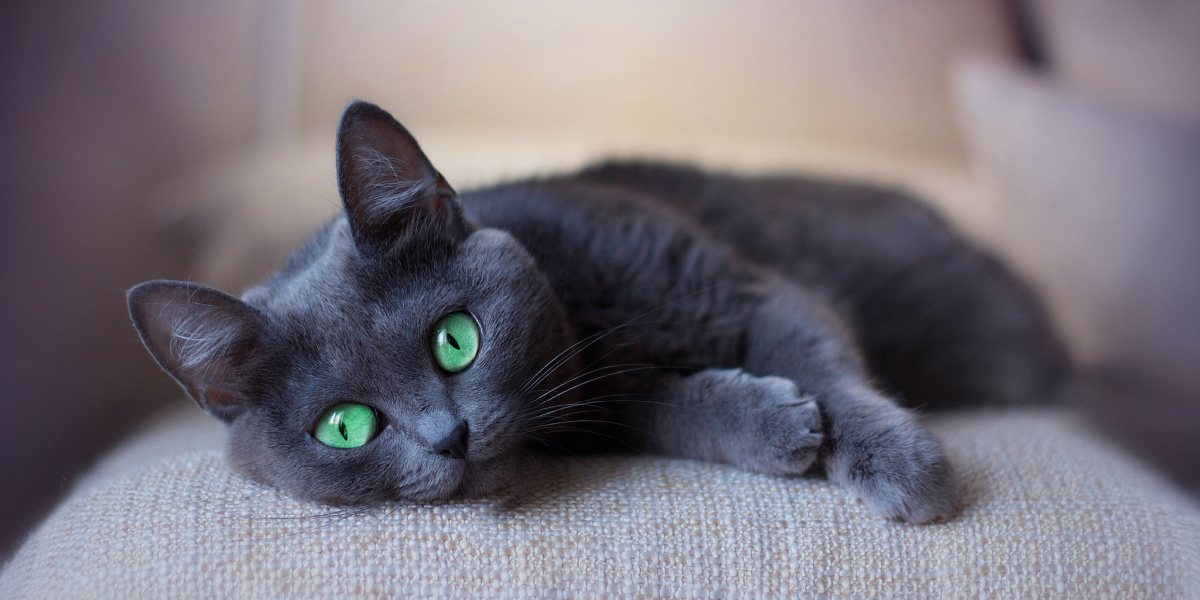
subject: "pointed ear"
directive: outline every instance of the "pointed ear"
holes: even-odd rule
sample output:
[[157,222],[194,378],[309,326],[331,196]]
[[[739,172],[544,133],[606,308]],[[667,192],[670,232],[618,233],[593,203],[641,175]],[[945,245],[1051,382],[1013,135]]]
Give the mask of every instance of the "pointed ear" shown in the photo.
[[387,112],[370,103],[355,101],[348,106],[342,117],[337,140],[337,173],[339,190],[356,243],[362,251],[370,253],[386,252],[404,247],[414,241],[420,241],[424,247],[458,243],[468,234],[461,206],[454,191],[428,160],[413,137]]
[[262,313],[238,299],[208,287],[188,282],[158,280],[140,284],[128,292],[129,311],[135,328],[155,361],[204,409],[218,418],[227,421],[235,417],[251,399],[252,394],[247,385],[247,373],[252,367],[263,340],[267,320]]

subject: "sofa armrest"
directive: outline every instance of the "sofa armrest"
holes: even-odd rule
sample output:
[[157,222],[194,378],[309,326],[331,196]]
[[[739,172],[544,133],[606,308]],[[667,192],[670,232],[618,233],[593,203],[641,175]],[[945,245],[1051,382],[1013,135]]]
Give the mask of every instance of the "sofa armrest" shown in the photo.
[[944,525],[913,526],[879,520],[841,490],[820,479],[786,479],[746,473],[724,466],[652,457],[598,457],[555,460],[534,458],[511,496],[491,501],[393,505],[366,510],[343,510],[297,501],[231,473],[218,450],[220,436],[197,435],[212,445],[171,455],[162,440],[212,425],[200,419],[161,425],[117,453],[117,465],[78,489],[27,541],[0,577],[0,597],[212,597],[599,597],[614,596],[724,597],[761,594],[776,597],[873,597],[885,592],[901,597],[1193,597],[1200,588],[1200,513],[1156,476],[1089,433],[1071,417],[1054,411],[946,416],[932,422],[960,471],[966,505],[962,516]]

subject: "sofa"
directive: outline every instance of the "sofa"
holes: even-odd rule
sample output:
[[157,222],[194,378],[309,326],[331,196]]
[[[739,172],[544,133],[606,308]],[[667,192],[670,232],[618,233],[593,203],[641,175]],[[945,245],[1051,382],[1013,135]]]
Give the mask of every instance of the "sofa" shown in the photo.
[[[1103,44],[1074,30],[1072,14],[1105,13],[1128,25],[1127,2],[1035,2],[1060,70],[1037,72],[1025,62],[1002,2],[922,1],[908,4],[817,1],[740,11],[705,1],[676,12],[633,2],[566,8],[519,1],[506,9],[362,2],[349,9],[309,2],[263,42],[304,40],[294,55],[273,49],[265,99],[275,99],[260,143],[223,154],[159,184],[159,222],[170,252],[190,257],[186,276],[235,293],[264,276],[338,208],[332,173],[332,123],[345,100],[356,95],[385,105],[406,123],[450,182],[458,187],[571,168],[606,154],[667,157],[745,173],[795,171],[899,185],[923,196],[969,236],[1010,260],[1044,294],[1075,359],[1085,372],[1114,371],[1159,385],[1112,397],[1080,384],[1058,407],[925,415],[961,475],[963,513],[947,523],[916,527],[882,520],[822,479],[759,476],[712,464],[650,457],[529,458],[511,491],[486,501],[403,504],[348,510],[297,501],[232,473],[222,457],[223,430],[191,403],[179,397],[71,485],[65,499],[26,539],[0,575],[2,598],[595,597],[929,597],[1200,598],[1200,507],[1176,484],[1196,468],[1198,405],[1166,401],[1198,388],[1189,357],[1200,356],[1186,321],[1164,315],[1193,315],[1200,298],[1184,267],[1155,257],[1188,255],[1198,238],[1191,228],[1200,191],[1200,139],[1189,80],[1104,59]],[[1152,62],[1160,50],[1146,33],[1130,59]],[[740,34],[728,53],[714,50],[713,35]],[[1176,39],[1188,39],[1187,18],[1176,18]],[[1149,93],[1165,80],[1173,86],[1168,96]],[[456,43],[428,45],[450,30]],[[1137,290],[1162,292],[1151,302]]]

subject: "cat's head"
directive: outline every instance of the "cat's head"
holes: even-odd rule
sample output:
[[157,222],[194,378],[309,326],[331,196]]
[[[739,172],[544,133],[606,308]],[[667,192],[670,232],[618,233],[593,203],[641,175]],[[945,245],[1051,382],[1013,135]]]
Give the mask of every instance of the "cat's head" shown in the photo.
[[229,457],[238,470],[296,496],[340,504],[363,503],[389,499],[432,499],[488,493],[510,476],[532,412],[542,410],[537,393],[563,381],[573,368],[544,369],[570,344],[570,331],[560,304],[530,254],[509,233],[470,224],[455,193],[400,124],[377,106],[358,102],[347,107],[337,135],[337,177],[345,214],[325,228],[277,274],[239,299],[197,283],[150,281],[130,290],[129,306],[134,325],[154,359],[206,411],[230,425]]

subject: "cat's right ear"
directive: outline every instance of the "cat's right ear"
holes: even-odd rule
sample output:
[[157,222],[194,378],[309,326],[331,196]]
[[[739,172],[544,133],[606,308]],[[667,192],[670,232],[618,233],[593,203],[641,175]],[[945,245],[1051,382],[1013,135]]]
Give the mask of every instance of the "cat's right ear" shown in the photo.
[[365,252],[432,250],[452,246],[466,238],[468,228],[456,193],[426,157],[413,136],[388,113],[376,105],[356,100],[343,113],[337,137],[337,174],[339,190],[356,245]]
[[264,337],[267,319],[261,312],[238,299],[206,286],[187,282],[156,280],[137,285],[128,292],[128,307],[134,326],[154,360],[206,411],[224,421],[232,420],[252,398],[247,376],[254,363]]

